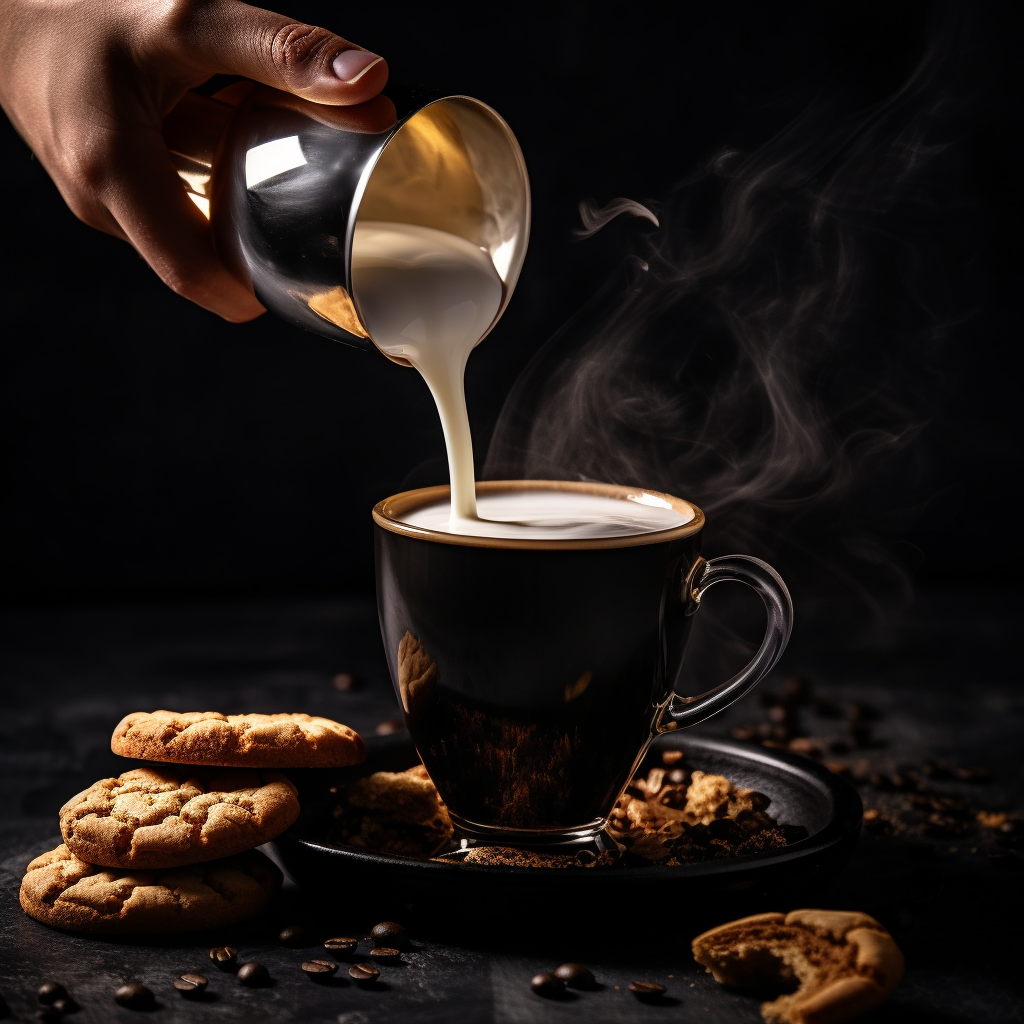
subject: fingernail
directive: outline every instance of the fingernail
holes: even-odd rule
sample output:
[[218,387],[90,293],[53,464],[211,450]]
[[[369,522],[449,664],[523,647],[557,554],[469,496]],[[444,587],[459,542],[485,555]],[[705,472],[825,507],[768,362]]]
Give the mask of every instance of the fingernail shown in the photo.
[[338,78],[348,84],[354,84],[372,67],[382,61],[382,57],[364,50],[350,49],[343,51],[336,56],[333,62],[333,69]]

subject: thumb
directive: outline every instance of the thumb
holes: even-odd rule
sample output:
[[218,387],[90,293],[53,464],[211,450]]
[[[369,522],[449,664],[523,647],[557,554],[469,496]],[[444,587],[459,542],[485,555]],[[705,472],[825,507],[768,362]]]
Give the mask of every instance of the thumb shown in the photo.
[[387,81],[388,67],[382,58],[322,28],[296,22],[281,15],[232,0],[221,0],[195,8],[183,45],[189,49],[188,59],[209,74],[223,73],[240,75],[317,103],[343,105],[361,103],[379,94]]

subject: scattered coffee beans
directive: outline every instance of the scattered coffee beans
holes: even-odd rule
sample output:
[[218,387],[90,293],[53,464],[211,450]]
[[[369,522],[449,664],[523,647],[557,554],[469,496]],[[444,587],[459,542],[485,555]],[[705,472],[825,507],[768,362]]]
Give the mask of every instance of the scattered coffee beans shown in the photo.
[[137,1010],[151,1008],[155,1003],[154,993],[146,986],[142,984],[126,984],[119,987],[114,994],[114,1000],[119,1004],[128,1008]]
[[553,972],[555,976],[563,981],[568,987],[586,990],[596,988],[596,980],[592,972],[582,964],[569,962],[561,965]]
[[336,674],[333,678],[333,687],[340,692],[347,692],[355,689],[357,685],[355,677],[351,673],[345,672]]
[[398,949],[389,947],[377,947],[372,949],[369,954],[375,961],[384,962],[392,962],[400,959],[400,952]]
[[364,984],[370,984],[374,983],[378,980],[380,972],[376,967],[368,963],[358,963],[350,967],[348,972],[350,977],[356,982]]
[[294,948],[306,945],[308,941],[308,935],[306,929],[299,925],[293,925],[283,928],[277,938],[278,943],[285,946]]
[[52,1004],[58,1000],[68,998],[68,992],[62,984],[55,982],[48,982],[39,986],[37,993],[38,1001],[43,1004]]
[[179,991],[182,995],[186,997],[200,994],[206,990],[208,983],[207,979],[203,976],[195,973],[186,973],[175,979],[173,983],[175,989]]
[[221,970],[234,970],[237,964],[237,956],[238,952],[235,948],[226,946],[210,948],[209,955],[210,960]]
[[666,988],[660,984],[644,980],[633,980],[629,986],[629,991],[633,993],[640,999],[644,1001],[654,1001],[661,998],[666,993]]
[[542,972],[535,975],[531,980],[531,987],[534,992],[545,998],[556,998],[564,994],[566,982],[554,972]]
[[248,962],[238,967],[237,978],[240,983],[249,987],[260,987],[269,984],[270,976],[266,967],[258,962]]
[[325,980],[331,977],[337,972],[338,964],[334,961],[322,959],[318,959],[301,963],[301,968],[312,980]]
[[329,950],[336,951],[349,952],[355,950],[358,944],[359,940],[353,937],[332,937],[324,941],[324,947]]
[[408,944],[408,935],[404,926],[395,922],[385,921],[375,925],[371,931],[371,937],[375,946],[384,946],[402,949],[406,948]]

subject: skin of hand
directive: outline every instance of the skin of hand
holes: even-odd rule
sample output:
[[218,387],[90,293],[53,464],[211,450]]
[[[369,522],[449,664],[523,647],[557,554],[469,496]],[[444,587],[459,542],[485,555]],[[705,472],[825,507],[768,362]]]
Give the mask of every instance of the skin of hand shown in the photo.
[[217,255],[209,223],[187,196],[160,132],[164,119],[186,92],[218,73],[239,75],[316,103],[343,106],[364,103],[381,93],[389,72],[383,59],[328,31],[232,0],[0,0],[0,105],[56,185],[72,212],[84,223],[130,242],[169,287],[179,294],[232,322],[250,321],[264,311],[249,286],[232,275]]

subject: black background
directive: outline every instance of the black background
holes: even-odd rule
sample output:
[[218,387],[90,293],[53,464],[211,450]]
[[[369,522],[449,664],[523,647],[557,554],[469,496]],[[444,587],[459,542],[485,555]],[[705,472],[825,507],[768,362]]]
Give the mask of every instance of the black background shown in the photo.
[[[528,360],[619,266],[624,229],[615,226],[583,244],[573,240],[580,199],[604,203],[618,196],[656,202],[724,145],[755,151],[823,95],[854,111],[893,95],[931,45],[950,50],[930,95],[951,104],[948,159],[918,209],[915,233],[894,241],[928,248],[937,230],[944,238],[945,337],[920,366],[926,425],[914,442],[899,523],[883,524],[893,473],[855,485],[879,510],[878,535],[915,584],[1005,582],[1020,567],[1013,509],[1019,384],[1011,371],[1017,335],[1012,305],[1014,83],[1004,51],[1011,35],[1002,7],[903,3],[606,5],[555,3],[535,8],[439,9],[434,5],[337,5],[295,0],[287,14],[329,27],[388,58],[393,80],[477,96],[496,107],[518,135],[531,175],[534,204],[532,239],[523,274],[504,318],[471,361],[466,382],[479,466],[506,395]],[[0,129],[6,196],[0,424],[0,596],[11,604],[205,596],[331,594],[372,589],[370,506],[397,489],[446,480],[443,442],[430,397],[418,375],[283,324],[270,316],[240,327],[227,324],[168,292],[131,249],[78,223],[6,121]],[[850,372],[870,376],[875,366],[850,348]],[[781,556],[783,574],[801,574],[792,554]],[[813,573],[801,597],[815,598]]]

